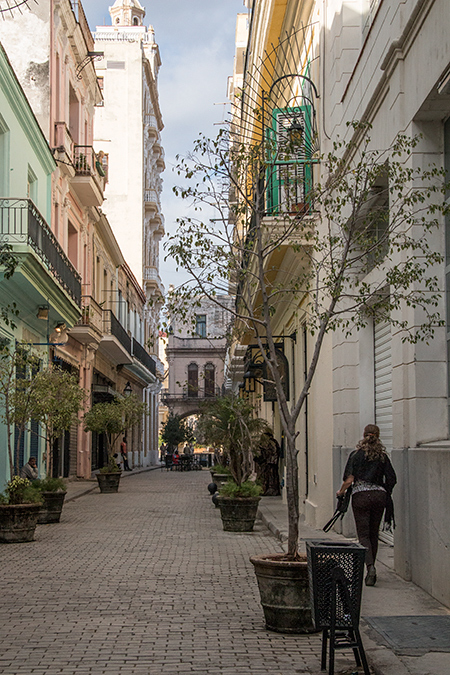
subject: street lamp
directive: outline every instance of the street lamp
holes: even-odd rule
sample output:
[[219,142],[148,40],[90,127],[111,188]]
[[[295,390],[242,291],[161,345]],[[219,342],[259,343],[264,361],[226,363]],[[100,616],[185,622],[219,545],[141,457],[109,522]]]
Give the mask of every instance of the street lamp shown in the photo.
[[131,385],[129,381],[128,380],[123,391],[123,394],[127,397],[129,397],[132,393],[132,389]]

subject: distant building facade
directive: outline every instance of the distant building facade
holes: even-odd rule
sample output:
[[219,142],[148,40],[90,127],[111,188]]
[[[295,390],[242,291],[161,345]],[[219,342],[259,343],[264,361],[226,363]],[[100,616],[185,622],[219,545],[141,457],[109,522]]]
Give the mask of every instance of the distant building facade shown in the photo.
[[168,365],[168,388],[162,391],[162,400],[171,412],[185,416],[199,413],[201,402],[222,394],[224,382],[224,369],[227,347],[227,335],[231,320],[231,315],[222,305],[232,306],[233,300],[232,296],[223,296],[219,298],[221,306],[206,298],[201,298],[189,318],[188,322],[182,324],[175,321],[171,325],[166,348],[166,357]]

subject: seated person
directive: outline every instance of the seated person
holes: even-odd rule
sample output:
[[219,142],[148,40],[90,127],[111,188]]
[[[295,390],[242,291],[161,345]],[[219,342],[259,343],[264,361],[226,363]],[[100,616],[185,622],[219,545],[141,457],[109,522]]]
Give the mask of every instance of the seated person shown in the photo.
[[38,479],[38,475],[37,462],[36,457],[30,457],[27,463],[21,468],[20,473],[20,478],[25,478],[31,481]]

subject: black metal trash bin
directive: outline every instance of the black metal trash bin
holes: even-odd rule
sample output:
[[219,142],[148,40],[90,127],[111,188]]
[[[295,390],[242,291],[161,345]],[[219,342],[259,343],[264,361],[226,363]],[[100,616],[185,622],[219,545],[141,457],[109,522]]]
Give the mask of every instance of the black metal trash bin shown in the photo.
[[[332,578],[331,571],[338,566],[343,570],[347,584],[353,613],[359,623],[366,548],[357,543],[351,542],[311,540],[306,542],[307,550],[311,603],[315,628],[322,630],[331,626]],[[336,604],[336,628],[343,629],[354,627],[351,614],[341,594],[338,594]]]

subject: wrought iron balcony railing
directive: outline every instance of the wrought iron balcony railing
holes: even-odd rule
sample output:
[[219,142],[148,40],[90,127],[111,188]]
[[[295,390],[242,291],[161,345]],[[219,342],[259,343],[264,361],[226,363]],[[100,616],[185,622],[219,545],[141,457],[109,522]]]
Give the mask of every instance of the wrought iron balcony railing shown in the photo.
[[10,199],[1,198],[0,203],[0,236],[2,241],[8,243],[13,247],[20,244],[27,244],[31,246],[43,264],[79,307],[81,306],[81,277],[69,260],[44,219],[31,200],[27,199]]
[[222,395],[222,391],[221,387],[215,387],[208,391],[203,389],[185,388],[184,390],[177,392],[171,392],[167,389],[161,389],[161,400],[173,401],[182,399],[185,400],[203,400],[220,397]]
[[130,337],[119,321],[111,310],[104,310],[103,315],[104,334],[105,334],[114,336],[127,351],[130,355],[132,352],[132,346]]
[[73,164],[77,175],[86,175],[95,177],[100,182],[106,175],[102,162],[95,152],[92,146],[75,145],[74,148]]
[[133,355],[154,375],[156,375],[156,364],[154,360],[146,351],[138,341],[133,338]]

